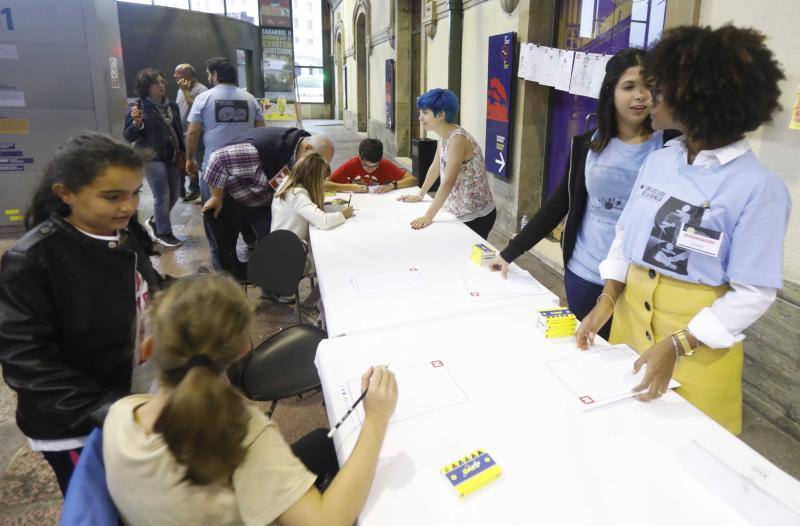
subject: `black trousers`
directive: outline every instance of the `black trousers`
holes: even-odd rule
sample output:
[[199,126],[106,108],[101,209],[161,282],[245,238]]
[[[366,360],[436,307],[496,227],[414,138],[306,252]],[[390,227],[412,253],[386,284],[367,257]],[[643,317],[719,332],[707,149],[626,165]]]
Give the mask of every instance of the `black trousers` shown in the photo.
[[203,220],[213,235],[216,245],[221,268],[240,280],[246,280],[246,265],[237,258],[236,247],[239,234],[245,224],[249,227],[254,237],[253,242],[267,236],[270,232],[271,218],[271,201],[262,206],[254,207],[245,206],[228,195],[224,195],[222,210],[216,219],[210,211],[204,214]]
[[496,209],[493,209],[489,214],[464,223],[467,226],[484,239],[488,239],[488,236],[496,220]]
[[304,436],[292,444],[291,448],[294,454],[301,460],[308,470],[317,475],[317,486],[323,486],[331,481],[339,469],[338,461],[332,439],[327,437],[328,430],[323,428],[318,428]]
[[66,495],[68,484],[76,466],[83,448],[76,449],[60,451],[42,451],[43,455],[55,473],[62,496]]

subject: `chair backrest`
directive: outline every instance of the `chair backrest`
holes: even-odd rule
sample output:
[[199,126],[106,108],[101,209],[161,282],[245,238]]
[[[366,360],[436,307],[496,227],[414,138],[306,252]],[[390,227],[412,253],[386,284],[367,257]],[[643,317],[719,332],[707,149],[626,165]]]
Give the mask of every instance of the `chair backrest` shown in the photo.
[[117,526],[120,522],[119,515],[112,500],[106,485],[106,477],[104,468],[102,443],[103,437],[101,428],[95,428],[88,437],[68,486],[60,520],[60,526]]
[[304,244],[293,232],[286,230],[275,230],[258,242],[250,257],[247,270],[249,279],[261,288],[279,295],[294,295],[303,276],[306,263],[306,252]]
[[270,337],[255,348],[249,355],[241,370],[238,383],[245,395],[251,400],[272,401],[294,396],[319,387],[320,381],[314,360],[319,342],[327,337],[326,333],[317,327],[308,325],[297,325],[284,330]]

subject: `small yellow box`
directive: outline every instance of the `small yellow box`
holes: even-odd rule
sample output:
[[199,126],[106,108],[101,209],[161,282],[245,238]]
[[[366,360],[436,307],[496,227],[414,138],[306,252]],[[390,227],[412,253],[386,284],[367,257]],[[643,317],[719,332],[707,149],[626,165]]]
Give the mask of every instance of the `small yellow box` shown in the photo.
[[472,246],[472,250],[470,258],[473,262],[479,266],[482,266],[494,259],[498,252],[495,248],[483,243],[477,243]]

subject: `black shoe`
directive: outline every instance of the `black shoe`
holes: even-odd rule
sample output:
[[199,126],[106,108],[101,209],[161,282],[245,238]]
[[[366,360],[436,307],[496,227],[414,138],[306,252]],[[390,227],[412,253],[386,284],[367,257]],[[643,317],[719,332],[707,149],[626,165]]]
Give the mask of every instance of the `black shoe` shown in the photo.
[[262,292],[261,296],[260,294],[261,299],[269,300],[275,302],[282,304],[290,304],[294,303],[295,299],[295,295],[283,296],[270,292]]
[[170,247],[176,247],[181,246],[181,241],[176,238],[171,232],[166,234],[158,235],[156,237],[159,242],[165,246]]
[[190,191],[184,196],[182,198],[184,202],[190,202],[195,200],[199,198],[200,197],[200,193],[195,191]]

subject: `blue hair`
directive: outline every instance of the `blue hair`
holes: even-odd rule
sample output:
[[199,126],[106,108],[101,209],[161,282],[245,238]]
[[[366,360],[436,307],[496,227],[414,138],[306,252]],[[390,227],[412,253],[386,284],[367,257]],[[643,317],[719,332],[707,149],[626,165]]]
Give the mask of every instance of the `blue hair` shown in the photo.
[[417,98],[417,108],[421,110],[427,109],[432,111],[436,116],[441,112],[445,112],[445,118],[448,123],[452,123],[459,108],[459,101],[455,94],[450,90],[438,88],[435,88],[428,91]]

